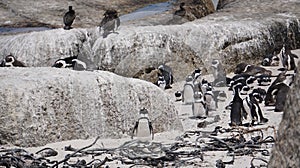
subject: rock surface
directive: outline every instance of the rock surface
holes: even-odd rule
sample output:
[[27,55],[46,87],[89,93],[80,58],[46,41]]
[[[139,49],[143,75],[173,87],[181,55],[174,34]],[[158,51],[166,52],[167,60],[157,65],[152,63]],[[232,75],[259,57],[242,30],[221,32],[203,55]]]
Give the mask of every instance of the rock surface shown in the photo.
[[[272,153],[268,167],[272,168],[287,167],[299,167],[300,163],[300,138],[299,140],[300,134],[299,126],[300,124],[300,98],[299,94],[300,80],[300,76],[299,72],[296,76],[294,84],[288,95],[287,102],[285,106],[285,111],[283,115],[282,120],[280,124],[277,136],[277,140],[272,150]],[[300,67],[300,61],[297,66]]]
[[0,95],[0,143],[10,143],[14,145],[25,146],[38,146],[47,144],[47,143],[73,139],[84,139],[90,137],[113,138],[128,137],[138,117],[139,110],[144,107],[149,110],[149,115],[152,120],[155,133],[170,130],[182,130],[182,126],[177,114],[177,111],[167,95],[158,87],[148,82],[137,79],[125,78],[106,71],[75,71],[67,69],[45,68],[0,68],[1,83]]
[[203,67],[204,72],[210,71],[211,59],[220,59],[223,63],[227,71],[232,71],[236,64],[245,61],[257,64],[265,54],[280,50],[284,42],[293,49],[300,47],[300,32],[299,27],[300,6],[299,2],[295,1],[265,0],[259,3],[251,0],[236,0],[225,5],[222,9],[215,13],[200,19],[180,25],[135,26],[129,24],[121,25],[117,33],[110,33],[107,38],[103,38],[97,28],[85,29],[74,29],[70,31],[65,31],[61,29],[17,35],[4,36],[0,37],[0,53],[3,55],[11,53],[22,60],[30,66],[50,66],[56,58],[74,55],[81,52],[103,70],[108,70],[127,77],[136,77],[151,66],[156,68],[159,64],[164,63],[170,66],[174,69],[174,75],[177,81],[182,80],[196,67]]

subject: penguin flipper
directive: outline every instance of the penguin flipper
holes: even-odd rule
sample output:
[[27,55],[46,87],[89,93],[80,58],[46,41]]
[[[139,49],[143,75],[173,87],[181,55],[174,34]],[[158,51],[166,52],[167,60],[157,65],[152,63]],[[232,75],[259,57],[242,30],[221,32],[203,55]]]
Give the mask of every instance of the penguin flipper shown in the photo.
[[136,134],[138,130],[137,130],[139,122],[136,122],[132,132],[131,138],[132,140],[135,132],[136,129]]
[[149,124],[150,135],[152,135],[152,141],[154,138],[154,136],[152,124],[150,121]]

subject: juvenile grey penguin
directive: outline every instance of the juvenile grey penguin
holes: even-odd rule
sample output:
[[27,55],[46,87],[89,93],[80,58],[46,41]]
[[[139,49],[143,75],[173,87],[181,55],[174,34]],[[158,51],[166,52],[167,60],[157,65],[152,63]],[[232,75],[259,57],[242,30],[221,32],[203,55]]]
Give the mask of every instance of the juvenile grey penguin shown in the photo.
[[186,84],[185,82],[184,87],[182,93],[182,102],[185,104],[192,104],[194,101],[194,91],[195,93],[194,89],[193,78],[190,74],[186,79]]
[[103,31],[103,38],[106,38],[111,31],[114,32],[117,30],[120,25],[120,20],[118,14],[118,12],[117,11],[113,9],[111,9],[107,10],[104,14],[104,17],[101,22],[99,26]]
[[1,67],[27,67],[22,62],[17,60],[14,56],[10,54],[11,55],[8,55],[4,58],[0,64]]
[[144,108],[142,108],[139,113],[139,118],[134,127],[133,130],[131,138],[133,138],[134,134],[135,134],[137,138],[145,139],[150,138],[153,140],[154,138],[154,136],[152,124],[149,117],[148,110]]
[[213,86],[219,87],[223,87],[226,86],[226,74],[225,70],[222,65],[220,61],[215,59],[212,62],[213,74],[214,77]]
[[72,25],[74,21],[76,16],[75,13],[75,12],[72,8],[72,6],[69,6],[69,11],[65,13],[64,18],[63,16],[63,21],[65,25],[64,28],[65,30],[69,30],[72,29],[71,25]]

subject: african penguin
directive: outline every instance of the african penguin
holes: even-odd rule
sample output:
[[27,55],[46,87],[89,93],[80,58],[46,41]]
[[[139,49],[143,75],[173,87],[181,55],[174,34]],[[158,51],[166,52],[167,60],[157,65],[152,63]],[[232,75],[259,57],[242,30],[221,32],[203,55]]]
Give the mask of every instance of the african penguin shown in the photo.
[[257,81],[259,86],[269,86],[271,84],[271,80],[270,76],[266,75],[262,75],[258,77],[257,76]]
[[184,85],[182,93],[182,102],[185,104],[192,104],[194,101],[194,91],[195,93],[194,89],[193,78],[190,74],[186,79],[186,83]]
[[206,118],[208,114],[208,110],[207,109],[205,101],[204,103],[202,92],[195,92],[194,97],[194,102],[192,103],[192,107],[193,117],[200,118]]
[[206,92],[205,94],[204,92],[204,100],[207,106],[207,109],[210,111],[216,111],[217,105],[216,106],[215,95],[213,93],[212,88],[208,88]]
[[239,74],[244,73],[251,75],[255,75],[259,74],[264,75],[270,75],[268,76],[272,75],[272,71],[271,71],[259,66],[247,64],[245,63],[241,63],[237,65],[235,70],[235,74]]
[[73,69],[75,65],[76,61],[74,60],[77,60],[77,56],[72,56],[70,57],[62,58],[55,61],[53,65],[52,66],[52,67],[61,68],[71,68]]
[[181,101],[182,99],[182,97],[181,99],[182,95],[181,91],[176,91],[175,93],[176,101]]
[[154,136],[152,124],[149,118],[148,110],[144,108],[142,109],[141,109],[139,113],[139,117],[138,122],[137,120],[133,129],[131,138],[133,138],[133,137],[135,133],[136,137],[144,140],[145,139],[149,139],[150,137],[153,141],[154,137]]
[[298,56],[292,53],[290,49],[284,45],[283,46],[280,52],[280,56],[282,65],[284,69],[289,71],[290,70],[295,70],[296,68],[295,58],[298,58]]
[[270,106],[275,105],[275,100],[277,99],[275,99],[278,89],[282,85],[278,86],[276,86],[282,83],[286,80],[286,71],[279,73],[277,77],[272,83],[269,87],[266,94],[265,101],[265,106]]
[[72,6],[69,6],[69,11],[65,13],[64,18],[63,16],[63,21],[65,26],[64,27],[65,30],[69,30],[72,29],[71,24],[72,26],[74,19],[75,21],[76,14],[75,16],[75,12],[72,8]]
[[240,96],[239,93],[242,87],[242,83],[241,85],[240,83],[233,86],[233,88],[234,96],[230,106],[230,111],[231,109],[230,115],[230,119],[231,121],[229,125],[232,126],[238,126],[242,125],[242,117],[244,116],[245,112],[243,105],[243,101]]
[[10,54],[11,55],[8,55],[3,59],[1,63],[0,62],[1,67],[27,67],[22,62],[17,60],[14,56]]
[[243,105],[246,112],[251,120],[251,124],[252,126],[254,125],[257,120],[258,122],[258,115],[259,117],[259,121],[260,123],[264,123],[268,122],[268,119],[264,117],[263,116],[262,111],[259,105],[259,103],[255,97],[254,92],[252,92],[244,99],[243,100]]
[[158,87],[159,87],[164,90],[166,87],[166,82],[164,78],[164,76],[159,76],[158,79],[157,83],[156,83]]
[[211,68],[212,66],[213,70],[213,75],[214,77],[213,86],[219,87],[223,87],[226,86],[226,74],[225,70],[222,65],[220,61],[215,59],[212,62]]
[[171,88],[172,88],[171,86],[173,83],[173,77],[172,70],[169,66],[165,65],[160,65],[158,68],[159,71],[161,76],[163,76],[166,82],[166,89]]
[[279,62],[280,60],[278,56],[279,55],[273,54],[269,54],[265,56],[261,64],[263,66],[279,66]]

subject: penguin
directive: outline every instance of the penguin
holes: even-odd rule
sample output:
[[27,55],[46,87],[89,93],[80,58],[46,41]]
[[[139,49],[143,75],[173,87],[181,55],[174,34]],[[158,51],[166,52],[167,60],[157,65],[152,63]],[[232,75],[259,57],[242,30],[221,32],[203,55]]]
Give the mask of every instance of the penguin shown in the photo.
[[270,76],[266,75],[262,75],[258,77],[257,76],[257,81],[259,86],[269,86],[271,84],[271,80]]
[[157,86],[164,90],[165,88],[166,90],[166,82],[164,78],[164,76],[159,76],[157,81],[156,84]]
[[294,59],[297,58],[298,58],[298,56],[292,53],[290,49],[284,45],[283,46],[280,52],[280,54],[282,63],[282,67],[283,65],[284,69],[289,70],[295,70],[296,68],[296,64]]
[[269,54],[265,56],[261,64],[263,66],[279,66],[280,58],[279,60],[278,54],[277,56],[274,52],[274,54]]
[[181,101],[182,99],[182,97],[181,99],[182,95],[181,91],[176,91],[175,93],[176,101]]
[[253,92],[253,96],[256,100],[257,101],[260,103],[262,103],[264,100],[266,96],[266,92],[267,93],[265,89],[259,88],[255,88],[254,90],[253,88],[252,94]]
[[[259,103],[255,97],[255,92],[251,92],[244,100],[243,98],[243,104],[245,111],[249,117],[250,121],[249,123],[252,123],[249,125],[253,126],[258,119],[259,119],[259,123],[264,123],[268,122],[268,119],[263,116],[262,111],[259,105]],[[248,118],[247,116],[246,118]],[[259,115],[259,118],[258,117]]]
[[201,81],[201,69],[195,69],[192,74],[194,84],[200,83]]
[[255,75],[259,74],[263,75],[267,75],[271,76],[272,75],[272,71],[268,70],[263,67],[258,66],[254,65],[252,65],[244,63],[241,63],[237,65],[234,72],[235,74],[239,74],[243,73],[251,75]]
[[0,62],[1,67],[27,67],[22,62],[17,60],[14,56],[10,54],[11,55],[8,55],[3,59],[1,63]]
[[277,112],[282,112],[284,109],[285,104],[287,96],[288,92],[289,94],[290,89],[291,88],[284,83],[282,83],[276,86],[279,88],[276,95],[276,100],[275,107],[274,111]]
[[182,4],[181,2],[179,6],[180,8],[180,9],[175,11],[174,14],[175,15],[182,17],[184,17],[186,13],[185,7],[184,9],[185,4],[183,1]]
[[266,94],[265,101],[265,106],[271,106],[275,105],[275,101],[276,101],[275,97],[277,93],[278,89],[282,85],[278,86],[276,86],[282,83],[286,80],[286,71],[282,72],[281,72],[269,87]]
[[204,93],[204,100],[207,106],[208,111],[216,111],[217,106],[216,103],[215,96],[212,91],[212,88],[210,87],[208,88],[207,89],[206,93]]
[[69,6],[69,11],[65,13],[64,18],[63,16],[63,21],[65,26],[64,27],[65,30],[69,30],[72,29],[71,25],[72,25],[74,21],[76,16],[75,13],[75,12],[72,8],[72,6]]
[[186,84],[185,82],[184,87],[182,93],[182,102],[185,104],[192,104],[194,101],[194,94],[195,90],[194,92],[193,78],[190,74],[186,79]]
[[106,38],[111,31],[113,31],[113,33],[117,30],[120,25],[120,19],[118,15],[118,12],[114,9],[108,9],[110,10],[106,10],[105,14],[104,12],[104,17],[100,23],[99,28],[100,26],[100,31],[102,28],[103,32],[103,38]]
[[153,141],[154,137],[154,136],[152,124],[149,118],[149,114],[147,109],[143,108],[142,108],[139,113],[139,117],[138,122],[137,120],[133,129],[131,138],[133,139],[133,136],[136,135],[136,137],[144,139],[145,138],[149,138],[150,136]]
[[222,65],[220,61],[215,59],[212,62],[211,68],[212,66],[213,70],[213,75],[214,77],[213,86],[219,87],[223,87],[226,86],[226,74],[225,70]]
[[202,119],[206,118],[208,115],[208,110],[206,104],[203,99],[203,95],[202,92],[195,92],[194,97],[194,102],[192,103],[192,107],[193,117],[197,118]]
[[77,56],[72,56],[70,57],[62,58],[55,61],[53,65],[52,66],[52,67],[59,68],[71,68],[73,69],[75,65],[75,64],[77,61]]
[[238,126],[242,125],[242,118],[245,114],[245,110],[243,105],[243,101],[240,96],[240,93],[239,93],[242,87],[242,84],[239,83],[233,86],[233,88],[234,96],[232,101],[230,105],[230,119],[231,121],[229,125],[232,126]]
[[160,65],[158,68],[159,71],[161,76],[163,76],[166,82],[166,89],[172,88],[171,86],[173,83],[173,76],[171,67],[170,67],[166,65]]

